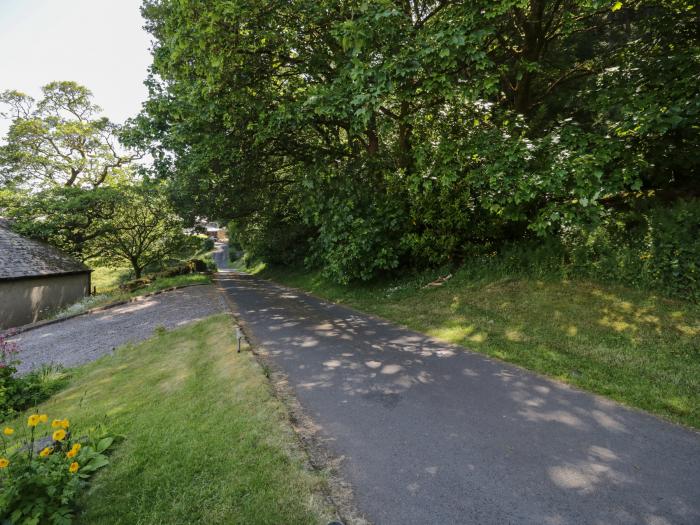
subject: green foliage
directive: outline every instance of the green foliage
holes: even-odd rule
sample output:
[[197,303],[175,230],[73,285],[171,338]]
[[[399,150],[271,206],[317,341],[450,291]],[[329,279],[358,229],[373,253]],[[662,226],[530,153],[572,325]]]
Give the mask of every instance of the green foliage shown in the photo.
[[397,268],[449,265],[534,237],[556,239],[568,232],[594,229],[613,212],[633,212],[637,206],[629,196],[640,191],[653,191],[664,202],[697,194],[700,92],[697,88],[700,60],[697,6],[685,0],[640,0],[633,2],[553,0],[450,2],[279,1],[245,2],[147,0],[142,10],[155,44],[149,100],[130,139],[153,146],[154,172],[166,179],[177,207],[186,217],[212,216],[235,220],[236,239],[253,256],[274,262],[318,264],[335,281],[365,280]]
[[622,214],[612,214],[592,230],[572,230],[563,236],[564,245],[570,264],[569,270],[572,275],[588,276],[602,281],[619,282],[634,286],[659,290],[670,296],[700,302],[700,240],[697,234],[700,229],[700,200],[680,201],[671,207],[658,207]]
[[196,239],[184,234],[182,221],[172,208],[167,198],[159,188],[143,184],[126,186],[120,188],[120,197],[114,208],[114,213],[103,232],[93,240],[98,260],[106,265],[130,264],[137,280],[149,265],[162,264],[169,259],[183,253],[191,253]]
[[73,522],[77,498],[84,489],[88,479],[96,471],[108,465],[109,461],[104,453],[113,443],[113,437],[104,437],[93,442],[87,442],[86,438],[75,439],[70,433],[68,420],[54,420],[50,427],[46,424],[49,417],[45,414],[33,414],[28,419],[29,431],[24,433],[19,439],[10,437],[18,435],[11,427],[6,427],[2,436],[4,457],[8,464],[3,467],[3,477],[0,481],[0,518],[5,522],[21,525],[36,525],[45,523],[53,525],[68,525]]
[[37,404],[44,400],[64,386],[67,380],[67,375],[60,369],[48,365],[19,377],[17,373],[17,366],[20,362],[17,357],[18,351],[17,344],[8,339],[13,335],[9,334],[0,334],[0,422],[11,418],[19,412]]
[[215,243],[213,239],[209,238],[206,238],[202,240],[202,245],[201,250],[207,252],[213,250]]
[[101,252],[96,240],[110,230],[119,202],[125,197],[117,187],[102,187],[91,189],[57,186],[38,192],[7,192],[0,200],[0,207],[7,216],[13,219],[12,228],[19,233],[48,243],[82,260],[98,256]]
[[12,119],[5,143],[0,148],[0,181],[24,188],[48,188],[60,185],[68,187],[95,187],[120,179],[138,154],[124,152],[119,144],[120,127],[99,116],[100,108],[93,103],[92,94],[88,89],[74,82],[63,81],[50,83],[42,87],[43,98],[37,102],[32,97],[15,90],[0,92],[0,108],[5,107],[0,116]]

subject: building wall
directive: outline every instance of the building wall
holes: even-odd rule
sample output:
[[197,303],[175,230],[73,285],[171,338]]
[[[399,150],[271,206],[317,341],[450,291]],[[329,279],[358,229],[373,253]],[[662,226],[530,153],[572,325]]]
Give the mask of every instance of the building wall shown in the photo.
[[18,326],[39,320],[42,315],[74,303],[90,293],[90,273],[51,276],[16,280],[0,281],[0,329]]

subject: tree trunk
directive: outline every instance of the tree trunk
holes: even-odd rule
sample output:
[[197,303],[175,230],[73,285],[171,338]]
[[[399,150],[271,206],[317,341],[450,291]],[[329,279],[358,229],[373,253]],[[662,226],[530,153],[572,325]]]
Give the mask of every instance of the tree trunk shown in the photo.
[[143,270],[143,266],[139,265],[137,260],[133,258],[130,260],[135,277],[137,279],[141,278]]
[[376,129],[376,115],[373,111],[368,124],[367,135],[368,140],[367,147],[367,151],[370,157],[374,156],[378,153],[379,147],[379,140],[378,135]]
[[404,169],[407,174],[413,171],[413,159],[411,139],[412,137],[412,125],[407,121],[410,110],[409,103],[404,100],[401,104],[399,128],[398,133],[399,163],[399,167]]

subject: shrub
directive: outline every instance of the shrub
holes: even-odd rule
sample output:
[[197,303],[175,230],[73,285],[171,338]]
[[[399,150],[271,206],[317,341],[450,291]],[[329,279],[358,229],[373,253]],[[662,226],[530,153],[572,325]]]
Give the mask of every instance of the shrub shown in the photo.
[[17,376],[17,367],[20,361],[16,358],[18,351],[17,345],[8,339],[8,335],[0,334],[0,422],[12,417],[20,411],[28,408],[46,399],[52,394],[63,386],[67,378],[60,368],[45,366],[24,376]]
[[146,286],[153,282],[153,278],[149,277],[141,277],[143,278],[134,279],[126,282],[120,285],[120,289],[126,292],[132,292],[138,289]]
[[656,290],[668,296],[695,302],[700,302],[700,238],[697,233],[700,229],[700,200],[687,200],[665,207],[640,205],[639,209],[611,212],[593,227],[571,226],[562,229],[558,235],[503,244],[497,249],[486,250],[477,245],[462,250],[472,254],[463,262],[461,274],[471,277],[485,275],[572,278],[585,278],[602,282],[617,283],[642,289]]
[[4,334],[0,334],[0,418],[4,419],[12,414],[18,398],[20,387],[19,382],[15,376],[16,372],[16,366],[20,363],[17,358],[18,348],[14,342],[9,341]]
[[700,229],[700,200],[680,201],[669,207],[654,207],[637,211],[611,214],[595,228],[589,230],[581,229],[569,231],[562,238],[569,260],[572,274],[607,281],[618,282],[637,287],[656,289],[670,296],[697,302],[700,298],[700,239],[697,234]]
[[191,259],[189,262],[193,269],[191,270],[194,272],[206,272],[210,270],[208,262],[204,260],[200,259]]
[[48,523],[58,525],[71,524],[74,513],[76,500],[91,474],[110,463],[104,453],[113,442],[113,437],[104,437],[95,442],[90,442],[86,439],[75,439],[69,428],[71,423],[66,419],[54,420],[49,427],[47,414],[33,414],[28,417],[27,426],[19,439],[14,438],[16,430],[6,426],[2,432],[3,455],[0,459],[0,470],[4,471],[0,481],[0,518],[4,523],[25,524]]
[[203,239],[202,243],[202,247],[201,250],[205,252],[210,252],[208,251],[214,250],[213,249],[215,245],[215,241],[213,239],[206,237],[208,238]]

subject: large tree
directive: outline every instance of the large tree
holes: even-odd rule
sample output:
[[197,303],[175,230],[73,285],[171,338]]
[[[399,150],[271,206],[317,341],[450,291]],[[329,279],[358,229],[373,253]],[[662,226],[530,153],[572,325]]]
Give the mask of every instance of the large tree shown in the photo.
[[167,197],[161,188],[148,184],[124,186],[120,188],[120,197],[116,203],[112,217],[107,221],[104,231],[93,240],[92,244],[99,260],[107,264],[121,265],[126,264],[130,265],[136,278],[140,278],[147,267],[154,266],[161,266],[172,258],[177,258],[183,251],[192,246],[192,239],[184,234],[182,220],[174,211]]
[[121,127],[100,116],[100,108],[92,101],[92,93],[85,87],[69,81],[47,83],[42,89],[42,98],[37,101],[28,95],[12,90],[0,93],[0,116],[10,119],[11,123],[4,143],[0,148],[0,181],[24,188],[42,189],[56,186],[77,187],[99,187],[115,177],[120,177],[131,162],[140,156],[137,152],[127,151],[118,143]]
[[13,229],[22,234],[51,244],[83,261],[102,255],[102,248],[96,243],[97,239],[111,229],[111,224],[119,203],[125,196],[117,187],[102,187],[90,189],[58,186],[37,192],[18,191],[0,193],[0,213],[12,219]]
[[403,1],[271,0],[248,2],[146,0],[143,12],[155,41],[149,100],[140,121],[143,140],[153,142],[157,173],[170,179],[176,202],[190,214],[232,218],[257,253],[276,253],[289,241],[338,280],[367,277],[402,264],[440,264],[461,259],[475,249],[492,250],[507,242],[591,223],[614,206],[630,206],[631,197],[644,190],[658,194],[695,191],[700,159],[697,154],[699,105],[697,77],[700,72],[697,5],[686,0],[597,0]]

